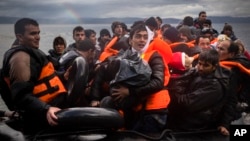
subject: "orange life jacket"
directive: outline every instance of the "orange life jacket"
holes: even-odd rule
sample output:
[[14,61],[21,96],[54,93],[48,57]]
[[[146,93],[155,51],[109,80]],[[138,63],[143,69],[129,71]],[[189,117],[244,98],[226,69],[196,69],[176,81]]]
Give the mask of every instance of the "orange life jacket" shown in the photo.
[[167,43],[162,40],[158,38],[154,38],[154,39],[150,44],[146,52],[154,50],[159,52],[158,53],[162,56],[165,66],[165,80],[164,85],[165,87],[168,83],[170,76],[169,70],[168,68],[168,64],[172,58],[172,51],[170,47]]
[[191,41],[186,43],[184,42],[178,42],[172,43],[171,42],[170,47],[173,48],[181,44],[185,44],[186,45],[190,48],[195,47],[194,42],[195,41]]
[[38,80],[34,87],[33,92],[33,94],[37,97],[42,101],[46,102],[46,103],[50,101],[60,94],[65,93],[66,93],[66,90],[63,84],[59,78],[55,73],[53,65],[50,61],[48,64],[43,67]]
[[[170,47],[173,48],[181,44],[185,44],[186,45],[190,48],[196,47],[195,46],[195,40],[192,40],[192,41],[185,43],[182,42],[178,42],[170,44]],[[194,54],[196,55],[190,56],[188,57],[193,57],[195,61],[197,58],[198,60],[199,54]]]
[[[145,110],[154,110],[158,109],[167,108],[168,105],[170,101],[170,97],[167,89],[162,89],[164,90],[161,90],[153,94],[148,97],[145,105]],[[146,61],[148,62],[152,55],[155,51],[149,51],[151,52],[147,52],[142,55],[142,58]],[[164,84],[169,82],[167,81],[169,80],[164,79],[165,80]],[[166,74],[168,75],[170,74],[168,73]],[[142,107],[141,105],[138,107]],[[164,72],[166,73],[166,71]],[[139,110],[138,108],[137,110]]]
[[[47,103],[60,94],[66,93],[66,90],[63,84],[59,78],[56,74],[54,67],[52,63],[48,61],[45,54],[42,54],[38,49],[34,49],[29,47],[14,47],[16,48],[11,48],[6,54],[5,58],[4,59],[4,67],[2,67],[6,69],[9,61],[8,61],[13,54],[18,51],[23,51],[28,53],[31,57],[31,59],[35,59],[35,61],[30,61],[33,62],[39,62],[37,63],[42,65],[41,66],[42,69],[39,75],[39,77],[35,83],[35,85],[33,89],[33,94],[37,97],[42,101]],[[4,76],[4,79],[7,84],[9,87],[10,89],[10,79],[8,76]],[[33,64],[29,64],[32,66],[33,66]]]
[[228,68],[226,69],[231,69],[232,67],[236,67],[240,69],[240,71],[249,75],[250,75],[250,69],[248,69],[242,65],[242,64],[238,62],[228,61],[220,61],[220,65],[223,67]]
[[101,62],[105,60],[107,58],[114,55],[117,55],[119,51],[114,49],[112,49],[112,47],[118,40],[119,39],[118,36],[116,36],[113,38],[112,39],[107,45],[104,49],[104,50],[101,54],[99,58],[100,63]]
[[[243,66],[240,62],[228,61],[220,61],[220,66],[224,67],[225,68],[230,69],[230,70],[235,67],[239,69],[242,73],[247,74],[249,77],[250,75],[250,69],[245,67],[246,66]],[[247,88],[247,94],[249,94],[249,89],[248,91],[249,86],[249,82],[241,82],[242,83],[238,84],[237,93],[238,91],[240,95],[241,94],[240,92]],[[250,79],[248,77],[244,78],[248,80],[247,81]],[[248,104],[249,104],[249,101],[246,99],[245,99]]]
[[194,47],[195,45],[196,40],[192,40],[186,43],[189,45],[187,46]]

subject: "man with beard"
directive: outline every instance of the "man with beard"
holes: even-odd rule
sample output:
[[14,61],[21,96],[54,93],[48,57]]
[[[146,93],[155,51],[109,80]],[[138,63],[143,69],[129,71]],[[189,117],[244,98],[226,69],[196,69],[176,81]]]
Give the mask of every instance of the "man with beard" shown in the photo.
[[[197,67],[191,69],[182,76],[171,79],[172,83],[169,87],[171,98],[171,102],[169,108],[169,119],[167,124],[169,128],[177,132],[193,132],[210,130],[214,130],[218,129],[222,135],[228,135],[230,135],[228,131],[231,120],[229,112],[231,111],[230,106],[233,104],[228,104],[228,100],[227,98],[230,93],[228,93],[229,87],[229,83],[231,72],[228,70],[219,66],[219,56],[217,50],[207,50],[200,53],[198,61]],[[224,139],[229,136],[221,136],[221,135],[215,136],[210,135],[205,137],[206,133],[202,138],[202,139],[207,138],[211,139],[211,137],[219,138]],[[201,136],[196,136],[194,135],[192,139],[200,139]]]

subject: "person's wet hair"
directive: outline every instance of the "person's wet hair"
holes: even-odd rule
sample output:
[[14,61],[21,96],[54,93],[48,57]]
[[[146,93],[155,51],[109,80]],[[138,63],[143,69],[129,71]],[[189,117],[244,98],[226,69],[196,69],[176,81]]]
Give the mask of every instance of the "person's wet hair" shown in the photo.
[[77,45],[77,50],[82,51],[95,50],[96,49],[94,44],[92,43],[90,39],[87,38],[79,42],[78,47]]
[[19,20],[15,23],[14,28],[15,34],[24,34],[25,30],[25,26],[30,25],[39,26],[38,22],[32,19],[28,18],[23,18]]
[[140,20],[136,21],[132,24],[131,29],[135,27],[136,25],[140,24],[144,24],[144,21]]
[[155,18],[153,17],[149,17],[151,18],[148,18],[145,22],[146,25],[153,28],[154,29],[158,29],[158,24]]
[[100,37],[102,36],[109,35],[107,36],[111,37],[111,35],[108,29],[102,29],[100,32]]
[[199,11],[199,16],[203,15],[201,14],[206,14],[206,12],[205,11],[201,11],[200,13]]
[[193,18],[191,16],[187,16],[185,17],[184,17],[183,21],[183,25],[192,26],[193,26],[194,22]]
[[73,36],[75,32],[79,32],[84,31],[84,28],[81,26],[76,26],[73,30]]
[[118,21],[114,21],[111,26],[112,31],[114,34],[115,28],[119,25],[123,26],[122,25],[122,23]]
[[142,23],[135,25],[132,29],[131,27],[130,36],[131,40],[136,32],[137,33],[141,31],[147,31],[146,26],[144,23],[140,24]]
[[227,24],[223,27],[223,31],[230,30],[228,31],[233,31],[233,29],[231,25]]
[[209,40],[211,39],[207,36],[203,35],[200,35],[196,37],[195,41],[195,45],[198,45],[200,40],[200,38],[208,38]]
[[54,49],[56,45],[64,45],[65,49],[67,45],[66,46],[66,42],[63,37],[59,36],[58,36],[54,39],[53,44]]
[[90,38],[91,34],[96,34],[96,32],[92,29],[86,29],[85,32],[85,36],[88,38]]
[[239,50],[239,48],[238,44],[232,41],[230,41],[230,46],[228,48],[228,53],[233,53],[234,55],[238,54]]
[[219,55],[217,51],[213,49],[209,50],[202,51],[199,55],[198,60],[203,61],[207,63],[211,63],[214,67],[215,66],[219,63]]
[[171,41],[172,43],[180,41],[181,39],[179,35],[179,31],[174,27],[170,27],[164,31],[163,36],[165,38]]

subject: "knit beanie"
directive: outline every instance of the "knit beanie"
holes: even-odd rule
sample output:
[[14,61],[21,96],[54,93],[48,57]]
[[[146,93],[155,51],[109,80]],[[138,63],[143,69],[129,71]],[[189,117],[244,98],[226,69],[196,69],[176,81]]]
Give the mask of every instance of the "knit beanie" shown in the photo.
[[163,34],[163,38],[164,37],[172,42],[172,43],[180,41],[179,32],[175,27],[170,27],[166,30],[165,31]]

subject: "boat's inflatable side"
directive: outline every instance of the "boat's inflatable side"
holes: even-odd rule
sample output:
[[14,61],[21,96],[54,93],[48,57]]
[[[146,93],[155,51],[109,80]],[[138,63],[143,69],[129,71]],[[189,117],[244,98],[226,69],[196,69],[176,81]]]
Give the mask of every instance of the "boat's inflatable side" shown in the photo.
[[105,108],[89,107],[80,107],[78,108],[72,108],[64,109],[56,113],[56,115],[58,118],[58,120],[59,126],[63,126],[75,128],[102,128],[117,129],[123,127],[124,121],[122,116],[116,110],[112,109]]

